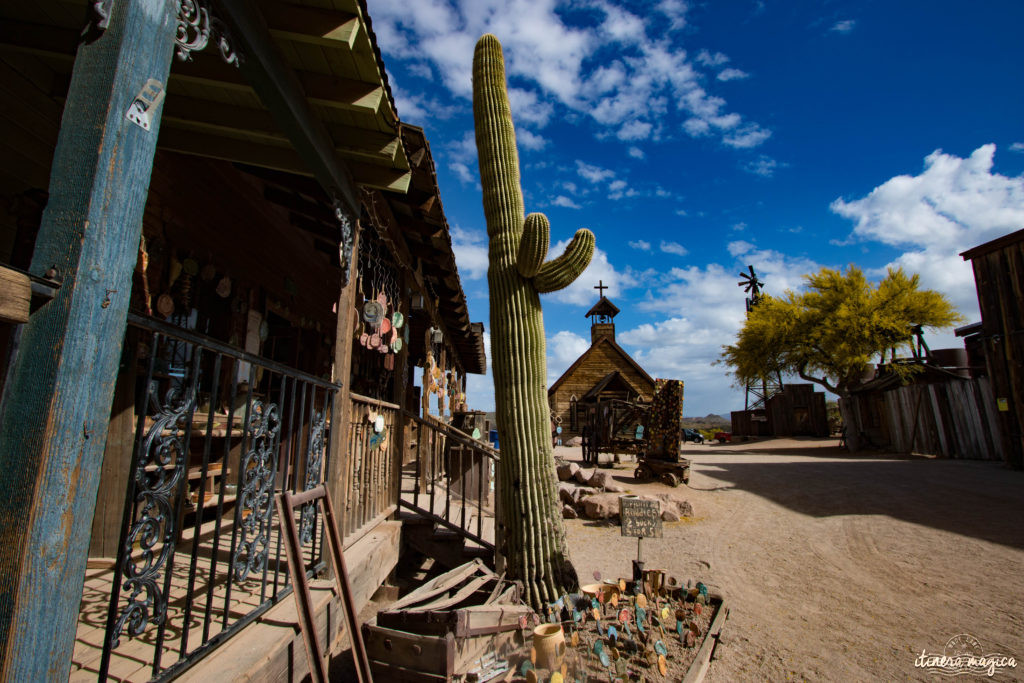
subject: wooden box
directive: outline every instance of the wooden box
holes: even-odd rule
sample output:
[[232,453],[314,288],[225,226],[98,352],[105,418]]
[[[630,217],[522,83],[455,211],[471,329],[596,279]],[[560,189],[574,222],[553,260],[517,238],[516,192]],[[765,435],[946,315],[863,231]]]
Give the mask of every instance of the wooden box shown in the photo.
[[384,681],[435,682],[464,681],[468,678],[486,680],[486,673],[503,654],[522,645],[534,624],[533,611],[519,601],[519,587],[494,574],[479,560],[473,560],[421,586],[363,625],[364,640],[375,678]]

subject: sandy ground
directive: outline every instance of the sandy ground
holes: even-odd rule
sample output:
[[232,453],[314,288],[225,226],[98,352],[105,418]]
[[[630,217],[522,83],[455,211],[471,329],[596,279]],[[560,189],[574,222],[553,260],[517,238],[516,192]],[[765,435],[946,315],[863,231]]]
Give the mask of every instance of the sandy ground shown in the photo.
[[[818,681],[941,680],[913,664],[922,651],[941,654],[949,638],[964,632],[974,636],[987,654],[998,652],[1024,660],[1024,473],[1009,471],[994,463],[880,455],[850,456],[836,448],[836,440],[777,440],[721,445],[687,445],[687,455],[693,462],[690,485],[672,489],[657,483],[637,485],[632,478],[633,465],[619,465],[614,477],[633,492],[672,492],[694,505],[694,520],[664,524],[664,538],[644,541],[645,562],[684,579],[702,580],[721,590],[731,608],[722,646],[706,681],[814,680]],[[591,521],[566,520],[572,559],[585,580],[597,569],[606,578],[630,575],[637,548],[636,539],[621,537],[619,527]],[[1024,680],[1024,662],[996,676],[996,680]],[[579,448],[557,448],[556,455],[579,461]]]

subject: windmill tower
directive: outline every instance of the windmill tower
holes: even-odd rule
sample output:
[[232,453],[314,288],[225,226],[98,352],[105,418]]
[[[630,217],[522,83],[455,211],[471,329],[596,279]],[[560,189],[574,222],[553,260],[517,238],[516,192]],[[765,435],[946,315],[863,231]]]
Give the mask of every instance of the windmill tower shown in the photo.
[[[745,411],[754,410],[766,408],[767,400],[784,389],[780,375],[777,370],[772,378],[764,378],[758,383],[748,382],[745,388]],[[741,271],[738,276],[744,280],[737,283],[749,295],[746,299],[746,309],[748,316],[761,299],[761,293],[764,282],[758,279],[752,265],[748,265],[749,274]]]

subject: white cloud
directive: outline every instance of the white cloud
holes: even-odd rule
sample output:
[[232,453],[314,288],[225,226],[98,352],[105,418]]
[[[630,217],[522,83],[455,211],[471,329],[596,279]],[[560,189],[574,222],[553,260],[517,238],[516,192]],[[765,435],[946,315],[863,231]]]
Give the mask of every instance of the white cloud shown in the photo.
[[749,77],[749,74],[739,69],[730,67],[725,69],[718,73],[717,80],[725,82],[729,81],[745,79]]
[[518,129],[516,132],[516,139],[519,146],[525,149],[536,151],[544,148],[548,141],[542,136],[525,129]]
[[635,146],[631,146],[628,150],[628,155],[633,158],[638,159],[644,159],[645,157],[644,151]]
[[738,232],[743,231],[747,228],[747,223],[742,221],[736,223],[731,226],[731,229]]
[[[545,295],[560,302],[590,307],[595,301],[594,285],[601,281],[609,287],[605,296],[616,297],[624,290],[636,285],[637,281],[630,272],[617,272],[609,261],[606,252],[599,248],[595,248],[595,252],[587,269],[567,288]],[[569,240],[562,240],[552,245],[548,258],[554,258],[562,254]]]
[[749,161],[741,165],[742,169],[747,172],[764,177],[773,177],[776,170],[785,165],[772,158],[765,155],[761,155],[755,160]]
[[451,227],[452,246],[460,277],[466,280],[480,279],[486,275],[489,263],[488,256],[487,236],[484,232],[463,230],[458,226]]
[[684,246],[676,242],[671,242],[662,240],[659,245],[659,250],[664,253],[672,254],[680,256],[686,256],[689,252]]
[[576,160],[577,171],[581,177],[593,183],[598,183],[613,178],[615,174],[613,171],[594,165],[588,164],[580,160]]
[[570,198],[560,194],[551,200],[551,204],[555,206],[565,207],[566,208],[579,209],[582,207]]
[[[504,48],[512,109],[517,122],[541,129],[550,123],[559,104],[606,127],[597,134],[614,134],[624,141],[650,138],[668,113],[705,121],[709,132],[720,135],[740,125],[741,115],[727,110],[726,101],[705,91],[699,67],[720,71],[722,80],[741,77],[741,70],[720,68],[730,60],[724,53],[702,50],[694,60],[665,33],[685,26],[688,6],[684,0],[661,0],[652,12],[635,12],[606,0],[587,0],[583,5],[590,15],[586,24],[574,24],[559,0],[423,0],[410,4],[402,0],[375,0],[372,9],[375,29],[388,55],[430,67],[444,87],[458,99],[470,100],[472,54],[477,37],[488,31],[500,37]],[[405,119],[412,113],[419,121],[438,110],[399,92],[399,106]],[[616,56],[609,61],[602,52],[613,44]],[[691,124],[683,129],[691,135],[705,135]],[[746,137],[751,146],[764,139]]]
[[686,23],[686,14],[688,10],[688,4],[682,0],[662,0],[658,4],[656,9],[669,19],[668,30],[676,30],[685,27]]
[[710,67],[716,67],[724,65],[730,61],[728,56],[720,52],[712,53],[705,49],[702,49],[698,54],[696,59],[699,64]]
[[1009,146],[1009,150],[1015,152],[1024,152],[1024,142],[1014,142]]
[[643,251],[650,251],[652,246],[651,243],[645,240],[637,240],[633,241],[629,241],[628,244],[631,248],[636,249]]
[[634,306],[641,311],[665,314],[668,318],[652,323],[641,324],[618,333],[618,341],[652,376],[681,379],[685,382],[685,415],[696,415],[742,409],[743,394],[732,386],[733,380],[725,367],[712,364],[718,359],[723,345],[733,341],[745,318],[745,293],[737,284],[737,274],[752,264],[760,278],[766,281],[768,291],[776,293],[802,286],[802,275],[819,270],[819,265],[806,259],[794,259],[775,251],[760,249],[751,242],[736,241],[727,246],[732,259],[726,264],[713,263],[703,267],[674,268],[653,276],[646,297]]
[[962,260],[958,253],[1024,226],[1024,176],[1008,177],[992,172],[995,144],[987,144],[978,148],[966,159],[937,150],[925,158],[923,171],[915,176],[902,175],[891,178],[862,198],[850,201],[840,198],[831,203],[832,211],[854,222],[851,239],[880,242],[906,251],[891,263],[921,275],[923,286],[944,292],[967,318],[977,320],[978,313],[973,276],[970,264]]
[[466,163],[460,162],[453,162],[449,164],[449,168],[453,171],[460,181],[465,184],[474,184],[476,181],[475,177]]
[[650,136],[653,126],[649,123],[637,120],[633,120],[625,123],[621,126],[617,134],[618,139],[625,141],[646,139]]
[[837,21],[830,29],[830,31],[843,34],[847,34],[853,31],[856,25],[856,20],[850,19]]
[[688,212],[684,209],[676,209],[674,213],[679,216],[684,217],[688,215]]
[[577,334],[570,331],[563,330],[554,334],[546,340],[547,352],[547,376],[548,386],[554,383],[565,371],[575,361],[590,347],[590,342]]
[[763,128],[754,123],[750,123],[735,131],[723,137],[723,142],[727,145],[731,147],[743,149],[752,148],[758,146],[768,139],[771,135],[771,131]]

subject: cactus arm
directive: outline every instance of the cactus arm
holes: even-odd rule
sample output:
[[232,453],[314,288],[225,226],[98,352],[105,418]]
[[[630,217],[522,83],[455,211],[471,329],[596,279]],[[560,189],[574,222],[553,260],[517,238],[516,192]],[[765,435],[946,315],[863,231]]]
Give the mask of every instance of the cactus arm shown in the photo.
[[549,240],[549,221],[543,213],[531,213],[526,218],[518,252],[517,267],[519,273],[525,277],[530,278],[536,275],[543,264],[548,250]]
[[546,293],[559,290],[571,284],[588,266],[592,257],[595,246],[595,236],[589,229],[579,229],[563,254],[555,259],[542,265],[533,279],[534,286],[539,293]]

